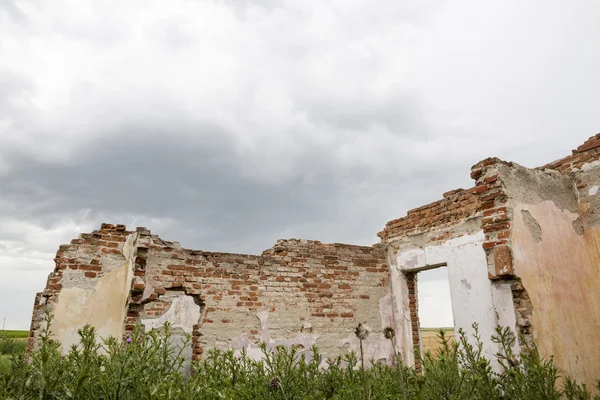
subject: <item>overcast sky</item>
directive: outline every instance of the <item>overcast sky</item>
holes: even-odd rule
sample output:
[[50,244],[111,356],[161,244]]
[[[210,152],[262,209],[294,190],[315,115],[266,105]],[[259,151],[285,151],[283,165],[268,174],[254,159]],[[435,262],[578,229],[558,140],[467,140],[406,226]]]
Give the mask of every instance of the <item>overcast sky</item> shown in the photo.
[[[510,0],[497,1],[367,0],[250,0],[90,1],[0,0],[0,319],[6,317],[7,329],[28,329],[34,294],[43,288],[58,246],[107,222],[147,227],[165,239],[179,241],[186,247],[216,251],[259,253],[280,238],[303,238],[368,245],[378,241],[376,235],[387,221],[402,216],[409,209],[438,199],[445,190],[471,186],[470,165],[491,155],[532,167],[559,158],[600,130],[600,1]],[[423,312],[431,324],[448,325],[447,319],[432,308]],[[449,301],[435,289],[427,304]],[[442,275],[428,278],[432,288],[439,287]]]

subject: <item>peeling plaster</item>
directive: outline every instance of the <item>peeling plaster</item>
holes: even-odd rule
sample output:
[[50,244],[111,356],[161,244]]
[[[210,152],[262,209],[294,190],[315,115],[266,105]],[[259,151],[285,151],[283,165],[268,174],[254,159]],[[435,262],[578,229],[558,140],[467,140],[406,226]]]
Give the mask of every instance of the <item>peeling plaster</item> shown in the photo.
[[[324,336],[312,332],[312,325],[306,322],[302,323],[302,331],[297,333],[294,337],[285,339],[271,337],[269,326],[269,317],[270,313],[267,308],[262,308],[257,311],[256,316],[260,323],[260,341],[266,343],[267,351],[272,351],[278,346],[295,347],[299,353],[304,354],[307,360],[311,360],[313,356],[311,349],[313,345],[319,345],[318,340]],[[365,359],[373,359],[380,362],[391,362],[393,357],[393,349],[389,340],[385,339],[382,333],[385,327],[394,325],[392,311],[392,293],[388,294],[379,300],[379,313],[381,325],[378,329],[373,329],[363,344]],[[262,360],[265,356],[259,344],[250,341],[245,334],[231,339],[231,348],[235,350],[236,356],[240,356],[243,349],[251,359]],[[359,354],[360,343],[352,331],[347,336],[337,341],[336,345],[343,352],[354,351]],[[322,353],[323,359],[320,367],[327,368],[326,357],[338,355]]]
[[60,293],[57,303],[54,307],[54,318],[52,328],[52,336],[60,342],[65,353],[71,346],[78,343],[80,338],[76,331],[85,324],[89,324],[95,327],[99,337],[106,338],[110,336],[120,338],[123,333],[123,324],[126,314],[126,306],[133,276],[132,261],[134,248],[133,244],[134,235],[128,237],[123,248],[124,257],[106,256],[102,262],[104,274],[96,279],[84,279],[81,275],[67,274],[63,277],[64,286]]
[[174,291],[168,290],[166,294],[160,297],[162,300],[171,299],[171,304],[169,308],[164,314],[157,318],[151,318],[141,320],[142,325],[147,329],[158,329],[162,327],[165,322],[169,322],[173,328],[179,328],[188,334],[193,334],[193,325],[198,324],[201,314],[200,306],[196,304],[192,296],[187,295],[181,291]]
[[155,290],[151,283],[147,279],[144,283],[145,285],[144,290],[141,301],[143,302],[151,297]]
[[578,209],[578,204],[577,199],[573,192],[573,181],[567,176],[552,170],[541,170],[529,169],[514,163],[508,164],[501,164],[498,169],[502,176],[501,179],[512,202],[530,204],[534,204],[546,201],[551,201],[561,210],[569,210],[576,213]]
[[584,233],[584,226],[580,216],[578,216],[572,223],[573,230],[579,235],[583,235]]
[[201,306],[194,301],[194,297],[186,294],[182,291],[172,290],[167,290],[166,294],[161,297],[162,300],[170,300],[171,304],[167,311],[157,318],[152,318],[142,319],[141,323],[146,330],[156,329],[161,330],[165,322],[169,322],[171,331],[170,344],[177,349],[181,349],[181,355],[184,361],[180,369],[182,371],[189,371],[192,359],[192,343],[187,341],[188,335],[193,335],[193,326],[199,323],[202,313]]
[[[500,321],[514,329],[516,322],[514,315],[511,292],[503,290],[492,291],[493,285],[488,278],[488,263],[482,245],[485,239],[485,234],[481,231],[460,236],[437,245],[408,249],[399,253],[394,253],[395,268],[391,272],[392,286],[396,304],[395,308],[402,319],[396,321],[397,333],[401,346],[400,350],[408,362],[414,363],[411,346],[413,342],[405,272],[423,270],[429,266],[446,265],[448,272],[454,321],[457,337],[459,328],[464,329],[470,341],[474,332],[471,324],[478,321],[480,334],[483,342],[485,355],[491,360],[495,360],[494,355],[499,349],[490,339]],[[512,310],[512,317],[503,314],[501,318],[493,311],[497,308]],[[499,369],[499,364],[493,366]]]
[[533,217],[529,211],[525,210],[521,210],[523,220],[531,235],[534,240],[539,244],[542,240],[542,230],[537,220]]
[[[379,311],[381,322],[380,330],[372,327],[367,339],[363,341],[363,348],[365,360],[374,360],[378,362],[390,363],[393,353],[393,348],[389,340],[382,335],[382,332],[385,327],[393,327],[394,323],[392,313],[393,300],[391,292],[380,300]],[[343,347],[350,351],[355,351],[360,357],[360,341],[353,332],[338,342],[338,347]]]
[[600,160],[598,160],[582,165],[581,170],[582,171],[586,172],[591,170],[599,166],[600,166]]
[[[269,328],[269,310],[263,307],[257,311],[256,316],[260,322],[260,341],[266,343],[267,351],[273,351],[278,346],[295,347],[300,353],[304,353],[307,360],[312,360],[313,355],[310,349],[314,344],[315,346],[320,335],[318,334],[300,332],[294,337],[290,339],[274,339],[270,337]],[[257,360],[263,360],[265,356],[259,344],[253,343],[248,339],[247,335],[241,335],[231,340],[231,348],[235,350],[235,354],[239,357],[244,349],[248,357]],[[306,324],[303,325],[303,329],[306,325]]]
[[[597,356],[600,352],[600,342],[594,339],[600,330],[600,283],[598,246],[600,242],[600,228],[585,226],[583,236],[572,230],[573,224],[579,218],[579,214],[558,208],[551,200],[535,204],[519,204],[515,206],[513,233],[514,269],[527,291],[533,306],[532,322],[534,339],[541,355],[545,357],[553,356],[554,362],[562,371],[566,371],[576,379],[592,386],[600,373],[600,364]],[[540,224],[545,233],[543,241],[537,242],[532,240],[522,216],[521,210],[528,210]]]

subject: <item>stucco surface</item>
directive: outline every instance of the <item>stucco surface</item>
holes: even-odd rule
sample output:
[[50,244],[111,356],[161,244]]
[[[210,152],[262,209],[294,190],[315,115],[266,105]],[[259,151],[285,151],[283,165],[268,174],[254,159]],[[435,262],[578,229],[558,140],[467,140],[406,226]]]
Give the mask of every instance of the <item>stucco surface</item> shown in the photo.
[[[293,239],[278,241],[276,245],[259,256],[209,252],[185,249],[171,242],[166,242],[156,236],[152,236],[152,243],[145,258],[143,292],[140,296],[139,318],[147,328],[157,327],[166,321],[179,324],[182,329],[195,329],[194,355],[198,359],[210,349],[245,351],[253,358],[262,358],[261,342],[269,348],[280,345],[293,347],[310,358],[310,346],[317,345],[323,357],[336,357],[359,347],[353,332],[359,322],[368,324],[373,329],[364,345],[367,358],[390,361],[392,357],[392,345],[383,336],[382,330],[393,323],[392,309],[386,252],[383,248],[332,244]],[[177,292],[185,297],[171,298],[171,292]],[[189,295],[197,296],[198,302],[194,303]]]
[[[431,266],[447,264],[453,316],[456,336],[459,328],[463,329],[470,339],[474,333],[472,326],[473,322],[477,322],[479,326],[479,332],[484,345],[485,356],[494,361],[494,355],[497,351],[497,346],[490,340],[498,323],[514,327],[514,312],[512,318],[510,313],[502,313],[501,321],[494,309],[512,310],[512,299],[510,291],[497,290],[492,293],[492,284],[488,278],[486,254],[482,247],[485,237],[482,231],[474,233],[463,235],[434,246],[428,246],[406,250],[396,255],[395,264],[400,273],[391,273],[395,298],[399,301],[400,316],[404,316],[397,324],[403,343],[412,343],[410,321],[406,316],[410,315],[405,279],[403,272],[419,270]],[[409,349],[406,345],[401,345],[403,352],[408,360],[412,360]]]
[[79,342],[77,330],[87,323],[95,327],[100,337],[106,338],[110,336],[119,337],[123,334],[123,321],[125,317],[127,299],[129,292],[128,278],[131,274],[131,263],[127,260],[123,265],[110,271],[97,280],[96,284],[89,289],[78,287],[67,288],[62,290],[55,308],[55,318],[52,327],[53,337],[59,340],[62,345],[63,350],[68,350],[71,345]]
[[[515,272],[520,278],[531,299],[533,306],[532,324],[535,341],[542,355],[546,357],[553,355],[555,363],[559,368],[591,386],[600,375],[600,343],[599,339],[600,325],[600,257],[598,250],[600,243],[600,229],[585,226],[583,235],[578,234],[573,227],[573,222],[579,218],[579,214],[557,207],[553,201],[544,201],[536,204],[521,204],[515,206],[512,240]],[[541,230],[541,240],[538,241],[524,219],[522,211],[526,211],[535,219]]]
[[171,303],[169,308],[164,314],[157,318],[142,319],[141,322],[147,330],[163,328],[164,323],[168,322],[172,328],[179,328],[188,334],[192,334],[194,325],[199,323],[201,315],[200,305],[195,304],[193,297],[188,295],[181,291],[168,291],[162,299],[168,299]]
[[[133,255],[133,235],[123,245],[122,256],[106,255],[103,261],[105,273],[96,279],[84,279],[81,274],[66,272],[63,278],[63,288],[54,309],[54,319],[51,327],[52,337],[56,339],[61,343],[63,351],[68,351],[71,345],[79,343],[78,329],[87,324],[92,325],[96,330],[99,337],[106,338],[112,336],[120,338],[123,333],[123,323],[126,313],[126,307],[133,275],[131,259]],[[81,252],[80,257],[86,258],[85,252]]]

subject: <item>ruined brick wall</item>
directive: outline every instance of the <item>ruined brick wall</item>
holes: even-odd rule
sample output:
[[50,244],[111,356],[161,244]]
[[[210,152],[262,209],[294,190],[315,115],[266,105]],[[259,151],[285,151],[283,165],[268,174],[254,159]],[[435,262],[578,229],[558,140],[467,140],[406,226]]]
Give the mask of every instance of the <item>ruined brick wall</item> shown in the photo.
[[[115,286],[114,283],[126,279],[127,271],[127,254],[129,250],[124,247],[130,232],[122,225],[103,224],[101,229],[89,234],[83,234],[77,239],[72,240],[70,244],[61,245],[56,255],[54,271],[50,274],[44,291],[36,295],[33,312],[28,346],[30,350],[36,344],[44,324],[44,311],[49,305],[54,311],[54,321],[52,328],[55,337],[68,347],[77,341],[76,329],[87,323],[93,323],[102,335],[120,335],[122,328],[123,309],[127,300],[127,293],[124,286]],[[74,303],[78,307],[69,307]],[[117,319],[111,321],[111,316]]]
[[[440,244],[469,233],[473,233],[473,227],[477,230],[480,224],[482,206],[481,193],[487,189],[483,186],[477,186],[466,190],[462,189],[453,190],[443,194],[443,199],[434,202],[408,211],[406,216],[388,222],[383,230],[378,233],[382,243],[386,245],[392,259],[396,258],[404,250],[408,250],[412,247],[419,248],[423,243]],[[410,326],[403,327],[400,323],[395,324],[398,332],[403,332],[404,337],[398,345],[405,354],[405,361],[414,364],[416,369],[420,370],[419,360],[410,354],[413,350],[421,350],[421,344],[420,323],[418,313],[417,274],[406,270],[397,276],[396,291],[398,297],[409,296],[407,301],[395,299],[396,314],[409,314]],[[392,268],[397,267],[396,263],[392,263]],[[467,230],[462,228],[468,226]]]
[[[598,133],[566,157],[533,170],[494,158],[486,159],[472,167],[471,176],[477,184],[468,192],[476,198],[465,204],[471,210],[456,206],[450,211],[448,198],[408,212],[406,217],[389,222],[379,235],[388,248],[392,265],[392,286],[400,287],[394,294],[395,301],[405,307],[399,312],[410,316],[413,339],[405,335],[404,340],[418,348],[420,344],[414,337],[418,329],[418,303],[415,298],[414,272],[447,259],[457,266],[454,255],[465,251],[461,243],[454,248],[452,244],[466,232],[473,232],[473,228],[463,229],[467,224],[478,223],[482,239],[480,245],[484,253],[484,262],[474,262],[472,270],[461,270],[448,264],[449,270],[461,275],[466,280],[477,271],[477,264],[486,271],[491,292],[480,298],[483,303],[490,294],[492,305],[489,314],[494,315],[496,324],[514,326],[530,343],[535,341],[544,356],[554,355],[556,363],[562,370],[591,385],[600,368],[599,362],[589,356],[600,351],[595,342],[587,339],[600,329],[596,322],[600,320],[600,298],[596,295],[600,282],[598,271],[600,264],[600,198],[600,137]],[[451,287],[453,305],[459,296],[455,296],[456,287]],[[462,298],[458,307],[469,306]],[[404,273],[394,273],[393,267]],[[482,323],[476,317],[473,322]]]
[[600,201],[596,197],[600,183],[600,166],[589,153],[597,143],[593,139],[553,169],[527,169],[516,164],[497,161],[484,168],[484,175],[494,174],[500,183],[503,213],[507,216],[505,223],[509,230],[505,238],[487,241],[492,252],[490,257],[491,275],[495,285],[510,285],[513,297],[517,328],[529,342],[534,342],[543,357],[552,357],[560,370],[591,386],[600,372],[600,364],[595,355],[600,352],[600,344],[588,338],[595,336],[600,328],[600,295],[597,289],[600,285],[600,255],[598,251],[600,240],[600,224],[596,215],[600,210]]
[[190,315],[190,320],[181,323],[194,334],[194,358],[199,358],[205,349],[214,347],[256,350],[260,342],[291,345],[306,350],[315,343],[328,356],[335,356],[358,346],[352,331],[359,322],[365,322],[375,329],[367,344],[367,353],[374,358],[389,358],[391,349],[380,333],[391,316],[389,276],[385,251],[379,247],[366,247],[298,240],[282,240],[260,256],[206,252],[181,248],[178,244],[164,241],[153,235],[144,267],[143,286],[137,286],[141,296],[131,304],[129,325],[139,320],[146,324],[165,315],[170,308],[172,300],[164,297],[180,292],[183,296],[194,296],[197,312]]
[[367,358],[391,360],[392,347],[382,334],[383,328],[392,324],[391,297],[386,252],[380,244],[370,247],[339,244],[323,244],[317,241],[283,240],[259,256],[208,252],[183,248],[177,243],[164,241],[143,227],[129,233],[123,226],[103,224],[102,229],[89,235],[83,235],[69,246],[62,246],[57,257],[57,271],[51,275],[47,288],[36,301],[31,333],[35,337],[39,336],[42,309],[47,305],[53,306],[56,316],[53,327],[55,337],[69,344],[77,341],[76,330],[86,322],[96,326],[102,336],[128,334],[138,322],[147,329],[161,327],[165,321],[171,323],[174,341],[182,344],[189,333],[193,339],[185,354],[191,359],[199,359],[207,348],[246,349],[250,355],[258,355],[260,342],[265,342],[270,346],[282,344],[306,350],[315,343],[326,356],[336,356],[359,347],[353,331],[359,322],[367,323],[374,330],[365,344]]
[[506,206],[508,198],[507,190],[500,177],[498,170],[499,166],[507,164],[496,158],[488,158],[472,167],[471,177],[476,180],[476,185],[480,194],[482,217],[481,226],[485,237],[484,248],[488,257],[489,275],[490,279],[497,279],[512,276],[512,268],[509,243],[511,220],[510,210]]
[[[465,220],[476,215],[480,207],[479,192],[479,188],[475,187],[467,190],[457,189],[444,193],[443,199],[408,211],[406,216],[401,218],[390,221],[386,224],[384,230],[378,233],[382,243],[386,243],[396,238],[437,230],[440,230],[460,224]],[[448,237],[439,237],[440,240]]]
[[561,173],[568,174],[576,170],[579,170],[585,164],[591,163],[600,159],[600,133],[591,137],[574,151],[573,149],[571,155],[547,164],[538,168],[542,170],[547,169],[555,170]]
[[[418,314],[417,278],[417,273],[411,272],[406,273],[406,279],[408,292],[408,296],[410,315],[410,319],[412,339],[412,348],[421,352],[423,351],[421,340],[420,321]],[[422,372],[422,367],[421,363],[418,358],[414,358],[414,367],[416,372]]]

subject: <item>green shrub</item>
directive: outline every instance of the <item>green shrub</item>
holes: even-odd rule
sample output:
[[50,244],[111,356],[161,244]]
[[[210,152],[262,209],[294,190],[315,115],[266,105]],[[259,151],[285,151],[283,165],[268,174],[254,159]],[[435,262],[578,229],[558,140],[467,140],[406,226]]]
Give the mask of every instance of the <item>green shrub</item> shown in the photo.
[[0,338],[0,355],[15,355],[24,354],[26,351],[27,343],[22,341],[17,341],[12,339]]
[[0,376],[7,375],[11,373],[12,371],[12,361],[11,356],[5,355],[0,354]]
[[[64,355],[59,351],[59,344],[50,339],[48,328],[43,332],[40,347],[31,354],[27,363],[22,356],[11,355],[0,358],[0,399],[101,399],[142,400],[149,399],[215,399],[330,400],[376,399],[467,400],[549,399],[592,400],[591,395],[585,387],[567,378],[562,388],[557,388],[558,374],[551,360],[542,360],[534,347],[516,356],[512,351],[515,339],[508,329],[498,328],[493,340],[498,343],[501,350],[497,356],[504,372],[496,373],[484,357],[476,326],[474,340],[470,344],[465,338],[464,332],[460,331],[461,340],[451,344],[440,331],[441,351],[437,354],[416,355],[421,361],[425,372],[421,375],[402,365],[391,366],[372,362],[364,371],[359,356],[352,352],[340,357],[324,360],[315,346],[301,354],[294,348],[262,346],[262,360],[251,359],[243,352],[209,350],[203,361],[193,364],[193,371],[185,371],[181,348],[171,345],[169,324],[162,328],[145,333],[137,327],[131,337],[98,339],[94,328],[86,326],[79,330],[80,342]],[[386,330],[386,338],[393,340],[394,333]]]

